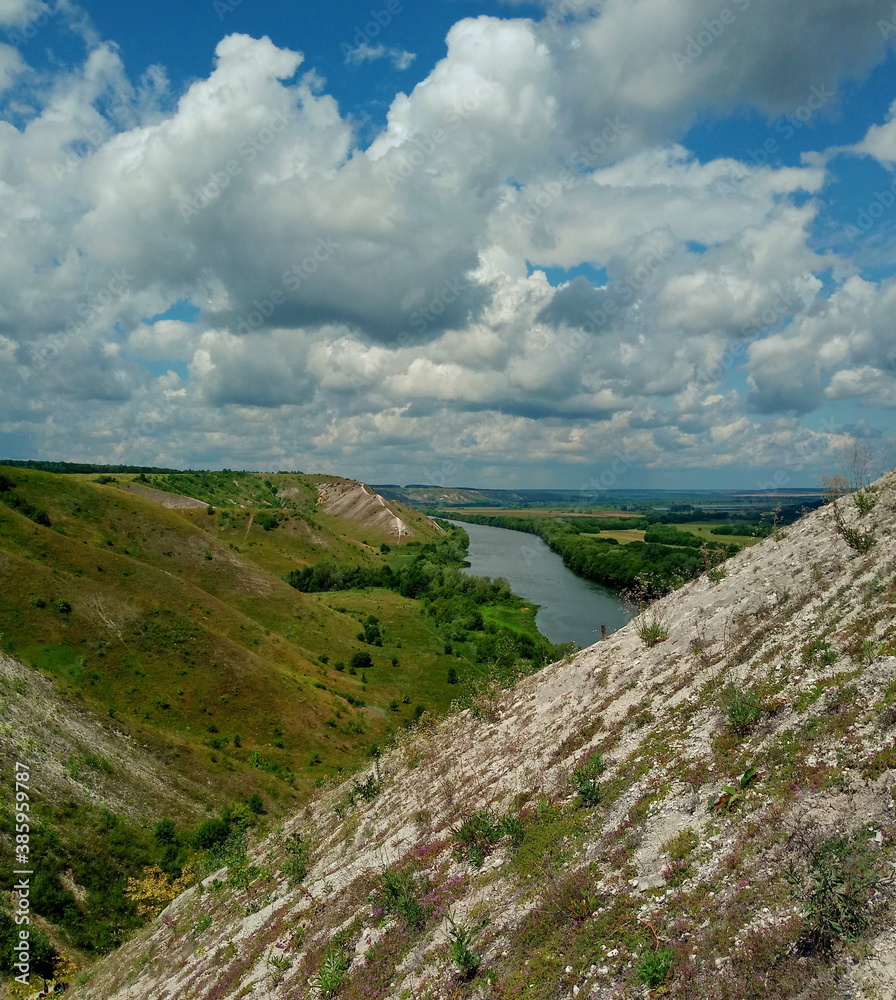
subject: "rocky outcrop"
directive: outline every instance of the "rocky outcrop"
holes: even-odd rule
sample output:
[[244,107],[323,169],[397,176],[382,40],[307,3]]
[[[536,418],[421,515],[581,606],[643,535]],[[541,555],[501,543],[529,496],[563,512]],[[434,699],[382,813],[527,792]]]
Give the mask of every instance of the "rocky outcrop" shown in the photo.
[[[347,480],[317,483],[320,503],[327,513],[346,518],[363,525],[377,528],[389,535],[399,542],[410,540],[416,536],[413,529],[402,517],[398,515],[388,501],[364,483]],[[428,521],[431,526],[441,531],[434,522]]]

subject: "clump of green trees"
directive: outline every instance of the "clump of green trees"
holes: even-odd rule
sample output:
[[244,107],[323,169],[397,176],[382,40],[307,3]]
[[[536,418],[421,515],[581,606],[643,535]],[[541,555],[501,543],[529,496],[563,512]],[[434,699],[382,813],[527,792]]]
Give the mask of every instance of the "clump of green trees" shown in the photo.
[[[509,666],[513,661],[526,660],[538,665],[563,655],[567,649],[554,646],[542,637],[516,631],[486,619],[483,613],[485,606],[517,607],[522,602],[511,592],[507,580],[473,576],[461,570],[469,542],[466,531],[448,524],[449,537],[422,546],[411,564],[393,570],[389,565],[369,566],[326,561],[287,573],[284,580],[299,591],[308,593],[370,588],[385,588],[421,602],[425,611],[435,620],[440,634],[450,643],[470,642],[473,648],[468,650],[478,662]],[[378,622],[367,620],[362,634],[365,641],[381,638]]]

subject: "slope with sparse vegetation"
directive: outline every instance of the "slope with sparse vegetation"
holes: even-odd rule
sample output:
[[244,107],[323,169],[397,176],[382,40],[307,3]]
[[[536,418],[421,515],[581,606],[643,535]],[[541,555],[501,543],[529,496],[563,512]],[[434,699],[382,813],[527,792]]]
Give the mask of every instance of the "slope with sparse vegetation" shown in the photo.
[[[215,865],[219,853],[298,806],[318,783],[350,771],[423,713],[440,714],[528,650],[532,670],[551,653],[528,614],[528,634],[472,621],[461,635],[451,609],[363,578],[317,592],[300,592],[282,577],[326,561],[362,574],[424,572],[432,564],[457,583],[464,533],[446,532],[423,515],[397,507],[413,532],[396,539],[381,525],[348,512],[328,513],[319,502],[315,477],[219,473],[56,473],[9,467],[0,472],[0,764],[8,777],[16,760],[28,760],[36,775],[34,857],[41,873],[34,894],[35,917],[55,948],[83,963],[121,944],[144,922],[137,897],[128,895],[127,882],[154,870],[168,892],[190,864]],[[0,806],[0,882],[10,885],[13,814],[6,800]],[[200,495],[202,506],[171,508],[130,492],[142,476],[163,496]],[[522,604],[504,588],[476,581],[488,602],[515,608]],[[206,501],[222,500],[229,481],[236,495],[220,507]],[[0,913],[0,939],[9,930]]]
[[585,998],[603,1000],[654,995],[690,1000],[883,998],[896,991],[894,892],[896,763],[896,472],[867,490],[837,500],[730,559],[723,579],[702,576],[652,605],[613,637],[522,680],[509,692],[483,690],[469,708],[444,724],[424,716],[414,731],[349,782],[330,786],[270,836],[249,840],[213,873],[169,905],[150,928],[78,979],[70,995],[85,1000],[274,998]]

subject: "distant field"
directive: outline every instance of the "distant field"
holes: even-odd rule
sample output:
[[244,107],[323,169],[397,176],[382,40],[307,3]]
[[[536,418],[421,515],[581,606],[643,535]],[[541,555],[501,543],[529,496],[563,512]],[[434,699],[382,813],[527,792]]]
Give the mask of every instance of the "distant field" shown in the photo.
[[464,508],[452,508],[452,512],[469,515],[482,514],[492,516],[508,516],[524,518],[637,518],[644,516],[641,514],[613,510],[609,511],[603,510],[586,513],[568,511],[556,508],[533,508],[521,509],[499,508],[468,507]]
[[[745,546],[751,546],[762,540],[755,537],[740,535],[729,535],[721,536],[712,534],[712,529],[728,522],[720,521],[699,523],[673,525],[678,530],[687,531],[709,541],[729,543]],[[615,539],[622,544],[638,541],[644,541],[646,532],[642,530],[605,531],[594,537]]]
[[742,535],[713,535],[711,529],[731,522],[719,521],[712,522],[698,522],[690,524],[683,524],[675,525],[676,529],[688,531],[708,540],[727,543],[731,543],[743,546],[753,546],[763,539],[755,537]]
[[601,532],[600,535],[593,537],[602,538],[611,538],[615,539],[621,543],[627,543],[635,541],[643,541],[645,536],[645,531],[641,530],[631,530],[629,531],[609,531]]

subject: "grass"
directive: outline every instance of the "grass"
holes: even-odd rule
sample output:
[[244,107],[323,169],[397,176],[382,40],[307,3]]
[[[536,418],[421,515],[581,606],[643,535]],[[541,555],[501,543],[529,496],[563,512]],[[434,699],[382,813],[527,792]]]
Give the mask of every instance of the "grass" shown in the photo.
[[830,953],[838,943],[855,941],[862,937],[870,927],[875,904],[875,893],[880,881],[877,861],[862,841],[836,837],[819,845],[810,855],[802,888],[806,917],[803,935],[803,946],[811,952]]
[[643,641],[646,646],[651,647],[669,639],[669,632],[666,626],[662,621],[655,617],[649,617],[644,620],[638,628],[638,632],[639,638]]
[[635,541],[644,541],[646,531],[642,530],[627,530],[623,531],[606,531],[600,532],[599,538],[611,538],[616,540],[622,544],[626,544]]
[[487,622],[493,622],[520,634],[530,635],[534,640],[540,636],[535,621],[539,605],[528,602],[523,607],[515,608],[493,605],[484,605],[481,609],[483,620]]
[[[387,741],[396,726],[412,722],[418,704],[435,713],[447,710],[460,687],[448,683],[449,668],[474,669],[463,657],[445,655],[443,641],[418,602],[384,591],[318,595],[301,594],[279,578],[280,572],[326,556],[373,565],[384,560],[398,566],[417,550],[394,546],[384,555],[378,547],[386,538],[364,525],[308,509],[313,483],[294,480],[297,498],[276,528],[266,531],[246,508],[170,510],[121,488],[136,477],[116,476],[117,483],[98,484],[90,476],[62,476],[19,468],[4,470],[22,501],[47,511],[50,527],[0,504],[0,554],[7,570],[0,578],[0,647],[51,679],[63,704],[77,703],[79,715],[98,726],[113,725],[157,757],[160,782],[180,789],[178,807],[143,799],[134,806],[151,826],[164,808],[180,826],[193,822],[197,813],[258,794],[272,819],[294,808],[322,778],[343,774],[365,758],[371,743]],[[101,795],[119,789],[126,798],[127,774],[96,769],[90,756],[74,745],[62,757],[76,797],[94,784]],[[47,823],[61,843],[75,841],[81,814],[63,810],[47,815]],[[382,648],[357,641],[361,618],[377,616],[385,633]],[[371,651],[374,667],[356,675],[332,669],[337,660],[348,664],[358,649]],[[196,484],[171,477],[159,486],[197,496]],[[419,514],[408,513],[423,541],[437,537]],[[261,489],[274,496],[258,477],[237,477],[253,497]],[[399,701],[399,713],[386,711],[392,699]],[[184,800],[202,788],[202,800]],[[223,502],[215,492],[199,498]]]
[[[310,543],[304,534],[249,528],[246,512],[225,519],[202,511],[170,511],[115,488],[44,473],[9,470],[23,496],[38,498],[50,513],[54,528],[42,527],[6,508],[0,508],[0,545],[15,571],[0,584],[0,627],[5,649],[55,677],[68,694],[83,696],[104,716],[111,706],[120,725],[145,726],[173,741],[205,745],[211,723],[224,735],[217,739],[232,768],[246,775],[252,750],[271,760],[320,752],[326,771],[350,763],[372,739],[386,735],[387,722],[377,711],[397,695],[434,710],[447,708],[457,690],[446,681],[449,666],[461,661],[444,655],[443,645],[418,605],[395,594],[360,594],[353,598],[360,611],[377,613],[386,626],[387,643],[373,650],[375,663],[388,652],[379,672],[371,672],[366,694],[359,678],[344,677],[338,686],[371,707],[357,710],[327,692],[333,675],[322,660],[348,662],[359,646],[358,623],[315,596],[300,594],[265,570],[308,558]],[[383,558],[345,536],[338,539],[316,528],[331,548],[365,562]],[[323,720],[335,714],[339,729],[323,732]],[[239,554],[229,547],[231,537],[243,542]],[[65,600],[72,610],[63,614],[53,604]],[[225,785],[233,783],[231,767],[222,775]],[[225,735],[240,732],[240,748]],[[355,524],[355,535],[370,533]]]

